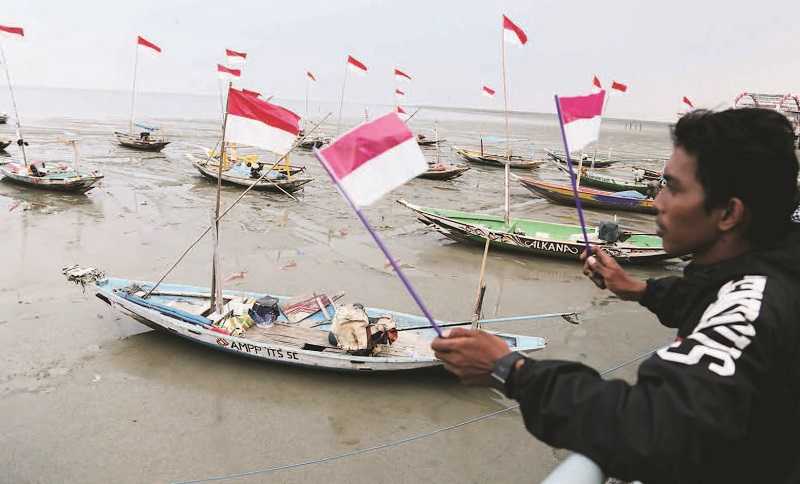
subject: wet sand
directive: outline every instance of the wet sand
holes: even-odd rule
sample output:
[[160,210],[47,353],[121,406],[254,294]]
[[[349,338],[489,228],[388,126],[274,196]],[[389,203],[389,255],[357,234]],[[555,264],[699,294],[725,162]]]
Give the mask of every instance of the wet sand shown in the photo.
[[[0,381],[0,482],[170,482],[239,473],[344,453],[447,426],[512,404],[490,390],[462,386],[442,370],[388,375],[339,374],[249,361],[156,332],[119,313],[62,279],[60,268],[75,263],[99,267],[112,276],[155,281],[210,222],[215,185],[200,177],[183,154],[214,143],[219,128],[211,121],[162,120],[162,125],[175,141],[160,154],[139,153],[115,146],[110,132],[125,127],[124,121],[97,122],[41,118],[28,133],[34,158],[69,157],[65,146],[52,143],[64,129],[80,135],[84,167],[101,169],[107,178],[84,197],[26,190],[0,182],[0,267],[0,343],[6,348]],[[246,270],[247,275],[227,287],[290,294],[319,290],[346,291],[346,300],[418,314],[414,304],[313,158],[300,152],[291,163],[306,165],[315,180],[299,195],[300,201],[263,193],[249,194],[224,222],[221,237],[223,275]],[[549,346],[534,357],[577,359],[602,370],[669,341],[672,334],[637,304],[619,301],[584,278],[577,263],[491,251],[487,265],[487,291],[483,313],[488,317],[572,310],[582,311],[580,327],[553,320],[493,325],[493,329],[546,337]],[[514,411],[455,430],[388,449],[334,462],[241,479],[246,482],[538,482],[565,454],[537,441],[524,430],[519,413]],[[426,229],[393,200],[402,198],[421,205],[498,213],[502,210],[502,170],[475,167],[453,182],[413,180],[366,211],[437,318],[458,320],[470,317],[482,248],[456,244]],[[479,133],[502,134],[502,118],[430,111],[417,117],[411,126],[430,136],[434,120],[451,145],[473,145]],[[669,143],[666,125],[645,124],[641,131],[627,131],[623,123],[606,123],[602,141],[620,151],[667,155]],[[554,206],[511,184],[513,216],[576,223],[575,209]],[[167,280],[209,286],[211,239],[202,242]],[[559,147],[553,118],[533,116],[514,119],[514,134],[537,140],[536,148]],[[619,213],[620,224],[640,230],[653,230],[652,216]],[[641,278],[677,272],[675,264],[631,268]],[[589,212],[589,223],[612,219],[613,213]],[[224,187],[224,206],[239,194],[238,188]],[[635,364],[613,375],[630,379],[635,375]],[[544,167],[541,176],[557,180],[557,170]]]

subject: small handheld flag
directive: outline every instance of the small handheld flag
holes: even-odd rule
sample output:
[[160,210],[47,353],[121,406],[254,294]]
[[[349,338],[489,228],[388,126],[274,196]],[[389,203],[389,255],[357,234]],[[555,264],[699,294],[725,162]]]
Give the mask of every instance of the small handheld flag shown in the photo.
[[569,171],[576,206],[587,252],[587,254],[591,254],[591,248],[589,242],[580,198],[578,192],[576,177],[572,165],[570,150],[580,150],[590,143],[598,139],[601,117],[606,92],[602,90],[600,92],[586,96],[566,97],[555,96],[555,100],[563,141],[567,165]]
[[389,113],[351,129],[322,150],[314,149],[314,153],[341,193],[375,241],[418,306],[439,336],[443,336],[441,329],[420,297],[402,271],[399,265],[375,230],[371,226],[359,207],[372,203],[393,189],[427,170],[427,164],[414,135],[396,113]]

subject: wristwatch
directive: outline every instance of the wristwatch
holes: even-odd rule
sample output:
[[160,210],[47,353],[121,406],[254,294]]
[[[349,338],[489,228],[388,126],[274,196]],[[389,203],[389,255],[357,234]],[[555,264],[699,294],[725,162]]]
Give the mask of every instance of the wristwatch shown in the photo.
[[510,398],[508,384],[517,363],[520,359],[524,359],[527,357],[520,352],[514,351],[516,352],[511,352],[497,360],[494,364],[493,369],[491,374],[492,380],[491,386],[499,390],[505,395]]

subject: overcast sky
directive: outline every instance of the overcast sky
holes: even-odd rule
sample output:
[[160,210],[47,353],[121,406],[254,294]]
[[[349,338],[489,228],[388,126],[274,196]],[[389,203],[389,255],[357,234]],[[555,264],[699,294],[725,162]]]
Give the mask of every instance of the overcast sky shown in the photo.
[[[607,115],[672,121],[684,94],[705,108],[731,102],[741,90],[777,93],[800,92],[800,39],[796,19],[800,11],[797,0],[732,1],[700,0],[646,1],[640,0],[590,1],[548,0],[529,1],[411,0],[196,1],[182,0],[6,0],[0,12],[0,24],[24,26],[27,35],[23,41],[3,41],[14,82],[19,85],[130,90],[136,35],[140,34],[164,48],[161,56],[139,55],[139,88],[144,91],[217,93],[216,62],[222,62],[225,47],[249,53],[242,85],[285,98],[303,99],[306,69],[318,75],[311,96],[321,100],[338,101],[346,55],[351,54],[369,66],[368,77],[348,79],[346,102],[393,103],[393,67],[399,66],[415,78],[407,87],[407,103],[502,108],[500,55],[501,15],[505,13],[529,34],[529,45],[507,48],[510,101],[514,110],[553,112],[553,93],[576,94],[588,91],[595,72],[607,84],[614,78],[629,85],[628,94],[611,98]],[[484,83],[496,88],[499,95],[492,101],[479,95]]]

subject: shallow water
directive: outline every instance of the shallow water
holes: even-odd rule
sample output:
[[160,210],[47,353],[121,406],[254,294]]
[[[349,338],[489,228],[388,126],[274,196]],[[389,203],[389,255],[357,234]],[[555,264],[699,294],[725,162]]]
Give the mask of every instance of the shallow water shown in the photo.
[[[61,93],[78,115],[34,109],[26,120],[30,155],[37,159],[70,159],[71,153],[56,140],[66,133],[81,137],[82,166],[101,170],[107,176],[97,188],[82,196],[32,191],[0,182],[0,267],[0,343],[6,348],[0,386],[0,482],[165,482],[229,474],[338,454],[438,428],[502,408],[510,403],[490,390],[462,386],[442,371],[388,375],[347,375],[255,362],[216,352],[148,329],[64,281],[59,269],[73,263],[95,266],[114,276],[155,281],[210,222],[215,186],[195,172],[184,154],[215,145],[219,130],[213,97],[200,108],[185,107],[186,116],[156,119],[173,141],[161,154],[140,153],[115,146],[111,131],[126,128],[123,101],[113,99],[98,107],[85,92],[77,100]],[[228,287],[293,294],[316,290],[345,291],[349,301],[419,313],[371,241],[309,153],[297,153],[291,163],[305,165],[315,180],[294,201],[282,195],[250,193],[224,221],[221,235],[223,275],[246,270],[247,276]],[[638,305],[620,301],[586,281],[576,263],[493,251],[488,257],[485,317],[576,310],[582,311],[582,324],[574,327],[559,320],[507,323],[493,328],[546,337],[549,343],[537,358],[573,358],[603,369],[670,340],[670,333]],[[518,412],[510,413],[394,448],[339,461],[252,478],[248,482],[420,482],[537,482],[565,455],[537,442],[524,429]],[[453,182],[413,180],[366,211],[434,313],[440,319],[465,319],[472,310],[482,249],[456,244],[426,230],[396,199],[428,206],[497,213],[502,212],[502,170],[475,167]],[[451,146],[474,145],[479,134],[503,140],[503,117],[424,109],[410,122],[413,129],[431,136],[434,125],[448,142],[439,155],[452,160]],[[600,152],[643,153],[657,169],[670,149],[666,125],[645,123],[631,131],[624,122],[606,123]],[[559,147],[558,131],[552,116],[529,115],[512,118],[515,151]],[[513,216],[576,223],[575,209],[551,205],[512,183],[511,200]],[[209,286],[211,240],[199,244],[168,280]],[[619,213],[619,223],[635,230],[653,230],[653,216]],[[678,271],[676,264],[631,268],[641,278]],[[191,100],[162,98],[170,114]],[[238,187],[223,188],[223,206],[238,197]],[[611,219],[612,213],[588,212],[589,224]],[[542,168],[540,176],[562,180],[556,169]],[[617,375],[632,378],[635,365]],[[0,136],[9,135],[12,128],[0,125]]]

